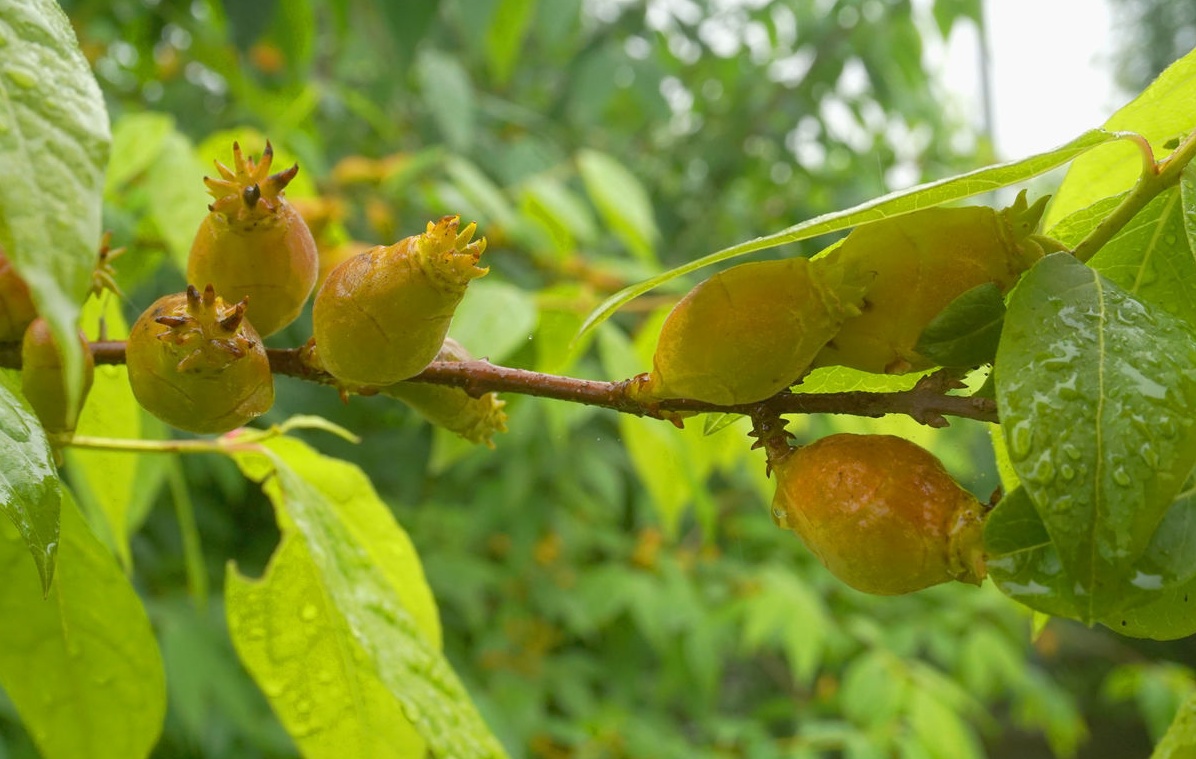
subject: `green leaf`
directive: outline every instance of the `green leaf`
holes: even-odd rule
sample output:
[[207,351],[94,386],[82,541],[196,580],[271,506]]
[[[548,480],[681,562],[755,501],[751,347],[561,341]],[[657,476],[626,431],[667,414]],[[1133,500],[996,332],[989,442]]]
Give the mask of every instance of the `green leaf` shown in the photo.
[[[1137,97],[1110,117],[1103,127],[1107,132],[1126,131],[1134,132],[1146,138],[1154,148],[1156,160],[1170,151],[1163,147],[1171,138],[1196,130],[1196,111],[1190,105],[1196,101],[1196,51],[1192,51],[1171,65]],[[1104,198],[1122,193],[1133,185],[1142,169],[1143,157],[1138,147],[1129,141],[1121,141],[1077,159],[1069,169],[1044,217],[1044,228],[1049,228],[1065,217]]]
[[1115,610],[1121,601],[1114,589],[1145,549],[1196,459],[1196,348],[1187,325],[1169,314],[1140,302],[1064,252],[1043,258],[1024,278],[1012,295],[997,358],[995,381],[1004,434],[1014,469],[1045,523],[1063,566],[1075,581],[1086,623]]
[[819,595],[804,583],[791,569],[769,564],[752,576],[759,589],[746,603],[741,641],[748,651],[754,652],[767,644],[776,644],[785,652],[794,680],[805,685],[810,685],[821,663],[831,628],[826,609]]
[[841,230],[868,222],[892,217],[966,198],[1015,184],[1046,172],[1071,160],[1094,147],[1116,139],[1115,135],[1099,130],[1091,130],[1059,148],[1018,161],[997,165],[892,193],[848,209],[818,216],[775,233],[737,244],[693,261],[623,289],[608,298],[591,313],[583,324],[580,334],[584,334],[608,318],[623,305],[665,283],[713,264],[751,253]]
[[[309,556],[328,606],[315,608],[317,620],[321,609],[335,610],[365,657],[364,663],[398,702],[435,757],[505,757],[505,753],[485,725],[455,673],[439,651],[439,631],[434,602],[408,540],[360,470],[348,464],[323,457],[297,441],[278,438],[254,453],[240,453],[234,457],[246,476],[261,483],[275,507],[282,532],[301,544]],[[311,614],[302,606],[295,612],[302,618]]]
[[230,635],[238,654],[306,758],[355,756],[399,759],[424,756],[424,744],[400,706],[379,679],[361,646],[355,641],[345,621],[326,594],[326,589],[305,543],[292,533],[284,537],[261,580],[248,580],[231,567],[226,579],[226,601]]
[[23,400],[19,390],[19,373],[0,371],[0,468],[0,514],[7,516],[20,535],[32,557],[40,577],[43,591],[48,593],[55,568],[56,554],[59,544],[59,528],[61,487],[47,438],[39,421]]
[[25,558],[21,539],[7,523],[0,522],[0,615],[8,623],[0,625],[0,684],[15,704],[26,727],[46,759],[137,759],[148,756],[161,731],[165,712],[165,680],[158,647],[140,599],[105,547],[92,535],[69,496],[62,508],[62,538],[58,573],[48,598],[43,598],[36,576]]
[[[153,498],[163,482],[165,471],[154,458],[106,450],[69,447],[65,452],[70,480],[86,513],[102,515],[121,564],[128,570],[132,565],[128,539],[136,526],[129,511],[137,504]],[[76,434],[127,439],[143,439],[142,411],[129,385],[127,368],[123,365],[103,365],[95,367],[95,378],[86,403],[80,414]],[[91,298],[83,307],[83,324],[86,334],[98,335],[98,324],[102,315],[109,339],[118,340],[127,337],[128,331],[118,300],[106,297],[107,307],[101,312],[99,299]]]
[[484,42],[488,67],[495,83],[500,86],[506,85],[509,81],[523,48],[523,42],[536,8],[536,0],[499,0],[487,29]]
[[468,73],[456,58],[432,48],[426,48],[419,55],[417,71],[423,103],[437,125],[446,143],[456,151],[466,152],[473,142],[475,126],[474,95]]
[[101,233],[102,191],[110,141],[109,126],[103,96],[64,13],[52,0],[0,4],[0,80],[0,160],[5,168],[5,181],[0,184],[0,245],[30,288],[39,312],[49,322],[63,356],[69,398],[78,398],[82,391],[83,354],[75,335],[79,306],[88,291]]
[[135,177],[145,172],[159,156],[167,136],[175,131],[174,118],[168,114],[148,112],[126,114],[113,125],[111,156],[105,178],[105,194],[110,194]]
[[1141,300],[1151,302],[1196,327],[1196,258],[1185,230],[1185,217],[1196,214],[1196,199],[1174,188],[1158,195],[1089,261],[1090,266]]
[[597,240],[599,235],[596,223],[590,210],[578,196],[557,180],[544,175],[536,175],[525,182],[522,187],[522,211],[524,215],[544,228],[548,233],[558,252],[571,253],[578,244],[587,245]]
[[1151,754],[1150,759],[1189,759],[1196,754],[1196,693],[1192,693],[1183,703],[1166,733]]
[[471,284],[456,311],[450,329],[450,335],[464,346],[472,355],[485,357],[494,362],[502,361],[528,343],[536,327],[538,313],[532,295],[511,284],[499,281],[490,281],[488,278]]
[[969,367],[991,362],[995,357],[1006,309],[1000,288],[992,282],[973,287],[956,298],[928,324],[920,336],[915,350],[941,366]]
[[657,263],[654,247],[660,234],[655,222],[653,207],[649,194],[634,174],[610,155],[593,150],[582,150],[577,157],[578,167],[588,194],[608,225],[636,258],[652,267]]
[[[181,271],[186,271],[187,262],[196,231],[208,212],[207,207],[211,200],[202,182],[205,169],[195,149],[186,137],[175,130],[164,137],[159,154],[146,171],[145,187],[149,200],[150,217],[165,242],[171,258]],[[226,163],[232,160],[230,152],[221,159]],[[225,151],[230,150],[226,142]]]

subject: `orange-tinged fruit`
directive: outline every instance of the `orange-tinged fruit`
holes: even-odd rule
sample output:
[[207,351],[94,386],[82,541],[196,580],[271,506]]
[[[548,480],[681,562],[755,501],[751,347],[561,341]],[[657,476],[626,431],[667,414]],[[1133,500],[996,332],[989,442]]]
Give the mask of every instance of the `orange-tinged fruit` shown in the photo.
[[94,360],[89,346],[83,335],[78,336],[83,347],[84,381],[78,404],[73,408],[68,404],[65,387],[65,380],[61,355],[48,323],[40,317],[35,319],[27,326],[22,341],[22,366],[21,371],[22,391],[47,432],[56,435],[68,435],[73,434],[79,411],[94,381]]
[[28,326],[37,318],[37,312],[27,285],[14,268],[2,249],[0,249],[0,342],[21,340]]
[[274,174],[269,173],[273,157],[273,148],[268,141],[260,161],[244,157],[237,142],[233,145],[234,169],[216,161],[221,178],[205,178],[205,183],[215,199],[196,234],[188,260],[188,282],[211,283],[229,302],[249,298],[253,304],[252,322],[259,335],[267,336],[280,330],[296,319],[314,288],[318,270],[318,257],[315,242],[301,215],[285,198],[284,189],[298,172],[298,164]]
[[273,376],[260,337],[246,318],[246,301],[228,306],[209,284],[202,294],[192,285],[186,292],[161,297],[144,312],[132,327],[127,343],[126,356],[130,384],[139,403],[159,419],[180,429],[198,433],[223,433],[242,425],[269,410],[274,400]]
[[317,294],[313,311],[313,326],[316,358],[323,368],[346,385],[388,385],[414,376],[435,359],[445,340],[452,317],[470,282],[489,270],[476,265],[485,248],[485,237],[472,241],[475,223],[458,232],[459,217],[451,216],[429,224],[423,234],[407,237],[392,245],[375,247],[347,260],[333,269]]
[[862,313],[846,321],[837,335],[818,355],[813,366],[845,366],[873,373],[898,374],[930,368],[934,363],[914,350],[922,331],[951,301],[976,286],[991,282],[1008,292],[1023,272],[1044,255],[1044,246],[1054,243],[1033,233],[1046,206],[1046,196],[1028,207],[1024,191],[1013,205],[999,212],[987,207],[932,208],[864,225],[853,230],[838,247],[817,262],[825,266],[844,269],[848,276],[869,271],[875,276],[865,296]]
[[883,595],[904,594],[952,580],[978,584],[986,575],[982,544],[982,531],[985,508],[952,478],[933,454],[902,438],[885,435],[834,434],[770,461],[778,481],[772,507],[778,525],[791,529],[836,577],[860,591]]
[[818,351],[836,334],[844,320],[856,314],[869,276],[845,278],[845,269],[823,267],[804,258],[742,264],[726,270],[697,285],[673,309],[662,328],[650,375],[636,377],[628,392],[644,400],[686,398],[724,405],[751,403],[767,398],[791,386],[806,372]]

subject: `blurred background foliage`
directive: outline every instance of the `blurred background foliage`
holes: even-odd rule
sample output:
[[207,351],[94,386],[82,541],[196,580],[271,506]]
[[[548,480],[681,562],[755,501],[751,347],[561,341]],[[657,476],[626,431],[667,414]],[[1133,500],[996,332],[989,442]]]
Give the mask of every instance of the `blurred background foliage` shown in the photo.
[[[199,179],[236,139],[258,154],[268,134],[281,162],[298,161],[302,171],[289,193],[311,221],[326,266],[367,244],[390,243],[446,213],[478,220],[492,272],[471,291],[452,333],[476,354],[514,366],[613,380],[647,369],[657,327],[681,289],[642,297],[581,346],[570,343],[583,316],[604,297],[626,284],[739,241],[908,185],[991,162],[989,144],[924,67],[924,46],[941,44],[959,25],[982,25],[979,0],[328,0],[62,0],[110,104],[115,140],[106,190],[106,224],[129,251],[119,262],[126,318],[183,283],[180,267],[207,201]],[[769,484],[741,420],[707,436],[699,419],[680,432],[663,423],[528,398],[509,398],[510,428],[493,450],[470,446],[385,397],[340,401],[331,390],[280,377],[278,405],[265,422],[300,413],[322,414],[364,436],[361,446],[319,435],[311,443],[364,468],[418,546],[443,617],[446,651],[513,757],[927,758],[1145,756],[1193,685],[1193,643],[1142,643],[1057,620],[1042,626],[991,588],[941,587],[903,598],[868,598],[833,581],[791,535],[775,529],[768,516]],[[290,757],[296,752],[231,651],[218,592],[228,560],[259,572],[278,539],[268,504],[229,462],[213,455],[139,464],[135,501],[122,506],[134,531],[126,562],[156,625],[168,670],[171,710],[157,757]],[[800,440],[840,430],[901,433],[933,449],[972,491],[986,497],[996,484],[985,428],[964,422],[933,432],[905,420],[795,419]],[[1189,17],[1170,43],[1123,50],[1126,86],[1139,87],[1191,43]],[[0,759],[35,756],[10,706],[0,695]],[[70,473],[98,528],[105,495]],[[296,346],[310,333],[302,320],[269,342]],[[1153,14],[1138,13],[1133,32],[1154,40]],[[1148,3],[1183,15],[1190,2]],[[810,255],[818,244],[778,251],[778,255]],[[146,419],[141,434],[166,434]]]

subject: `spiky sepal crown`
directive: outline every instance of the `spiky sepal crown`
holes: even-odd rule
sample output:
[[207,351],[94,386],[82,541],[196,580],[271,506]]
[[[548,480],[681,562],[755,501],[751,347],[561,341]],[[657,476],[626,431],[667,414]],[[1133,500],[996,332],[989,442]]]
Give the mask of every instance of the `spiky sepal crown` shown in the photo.
[[421,267],[432,280],[443,285],[448,289],[463,289],[472,279],[485,275],[490,269],[476,265],[486,248],[486,241],[484,237],[472,241],[477,224],[471,223],[458,233],[460,217],[456,216],[446,216],[435,222],[428,222],[425,233],[406,238],[393,246],[399,250],[406,250],[415,254]]
[[194,285],[188,285],[185,302],[171,313],[155,317],[154,321],[166,328],[155,335],[158,339],[173,346],[180,357],[177,366],[179,373],[220,372],[249,353],[257,341],[256,334],[244,319],[248,298],[230,306],[214,293],[213,285],[207,285],[202,295]]
[[273,148],[268,139],[259,162],[252,157],[244,158],[238,142],[233,142],[234,168],[230,168],[218,160],[214,163],[222,178],[216,179],[204,176],[204,182],[215,201],[209,205],[209,210],[239,221],[247,221],[263,218],[276,213],[284,201],[283,190],[298,173],[298,164],[273,174],[269,173],[273,158]]

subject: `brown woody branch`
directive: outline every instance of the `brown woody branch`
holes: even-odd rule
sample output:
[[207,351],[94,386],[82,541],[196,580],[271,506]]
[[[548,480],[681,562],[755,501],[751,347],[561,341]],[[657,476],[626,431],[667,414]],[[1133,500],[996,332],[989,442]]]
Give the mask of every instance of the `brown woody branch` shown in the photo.
[[[894,392],[782,393],[759,403],[730,405],[721,405],[686,399],[646,403],[628,396],[629,380],[610,382],[580,379],[500,366],[484,360],[455,362],[433,362],[420,374],[408,381],[455,386],[476,397],[489,392],[515,393],[607,408],[618,412],[663,419],[676,418],[676,412],[708,413],[719,412],[758,416],[825,413],[878,417],[888,414],[903,414],[931,427],[946,427],[948,416],[988,422],[998,422],[996,405],[991,399],[948,394],[960,386],[954,373],[944,370],[926,377],[910,390]],[[301,349],[269,349],[268,353],[272,370],[279,374],[337,387],[336,379],[303,361]],[[118,341],[90,343],[96,364],[122,364],[125,360],[125,343]],[[20,368],[20,344],[0,344],[0,368]]]

